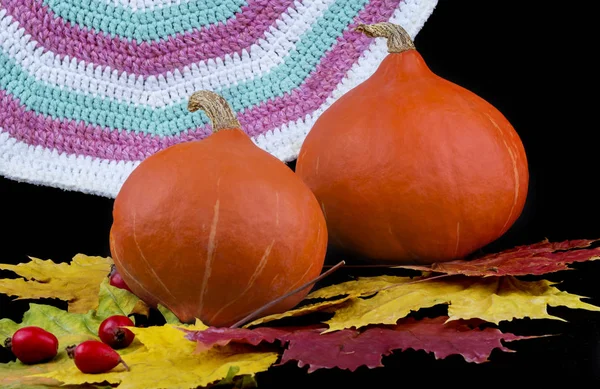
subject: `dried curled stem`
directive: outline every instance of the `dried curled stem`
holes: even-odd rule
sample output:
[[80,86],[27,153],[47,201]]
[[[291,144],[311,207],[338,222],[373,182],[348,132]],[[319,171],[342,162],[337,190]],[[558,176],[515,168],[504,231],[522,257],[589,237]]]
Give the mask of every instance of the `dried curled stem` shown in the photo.
[[411,37],[401,26],[387,22],[382,22],[368,25],[361,24],[356,27],[356,31],[362,32],[369,37],[373,38],[382,37],[387,39],[388,53],[400,53],[408,50],[415,49],[415,47]]
[[212,122],[213,133],[223,129],[239,129],[242,127],[227,101],[221,96],[214,92],[206,90],[201,90],[192,94],[188,102],[188,110],[193,113],[201,108]]
[[243,325],[249,322],[262,314],[266,310],[270,308],[278,303],[294,294],[298,293],[299,291],[303,290],[321,280],[337,270],[339,268],[345,265],[345,261],[341,261],[328,270],[317,277],[309,281],[297,288],[264,305],[257,310],[251,313],[234,324],[229,327],[232,328],[238,328]]

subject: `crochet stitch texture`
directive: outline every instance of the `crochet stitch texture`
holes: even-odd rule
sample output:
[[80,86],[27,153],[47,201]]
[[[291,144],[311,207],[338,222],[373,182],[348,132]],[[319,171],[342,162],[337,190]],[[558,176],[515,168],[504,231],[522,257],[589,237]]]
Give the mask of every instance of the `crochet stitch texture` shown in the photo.
[[436,0],[51,0],[0,0],[0,174],[11,179],[114,198],[130,172],[147,156],[176,143],[205,138],[212,131],[205,114],[187,112],[187,99],[195,90],[210,89],[224,96],[235,111],[243,128],[257,145],[283,161],[294,160],[306,135],[320,114],[342,95],[371,76],[387,53],[385,41],[369,38],[353,30],[357,24],[389,21],[402,25],[414,38],[437,4]]

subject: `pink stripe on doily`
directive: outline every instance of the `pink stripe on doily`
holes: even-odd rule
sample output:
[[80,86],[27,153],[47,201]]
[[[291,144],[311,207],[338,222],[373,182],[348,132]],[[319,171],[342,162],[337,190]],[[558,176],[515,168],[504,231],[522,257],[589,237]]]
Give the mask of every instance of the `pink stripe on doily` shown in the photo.
[[293,0],[249,0],[234,17],[226,22],[208,26],[189,33],[179,34],[157,42],[138,42],[120,37],[111,37],[104,33],[74,25],[58,17],[38,0],[3,0],[2,5],[13,18],[41,47],[63,57],[67,56],[88,62],[139,75],[155,75],[182,68],[188,65],[210,59],[223,58],[227,54],[239,53],[256,43],[284,12],[295,4]]
[[[38,145],[70,154],[85,155],[106,159],[131,161],[141,160],[159,150],[177,143],[204,138],[211,132],[208,125],[175,136],[163,137],[146,134],[118,131],[89,125],[71,120],[59,120],[44,116],[25,109],[18,100],[4,91],[0,91],[0,127],[16,139],[31,145]],[[287,94],[246,110],[238,115],[242,128],[251,136],[259,135],[282,125],[299,119],[313,112],[323,104],[370,43],[372,39],[354,31],[354,27],[359,23],[372,23],[390,18],[400,0],[374,0],[365,7],[322,61],[300,87]]]

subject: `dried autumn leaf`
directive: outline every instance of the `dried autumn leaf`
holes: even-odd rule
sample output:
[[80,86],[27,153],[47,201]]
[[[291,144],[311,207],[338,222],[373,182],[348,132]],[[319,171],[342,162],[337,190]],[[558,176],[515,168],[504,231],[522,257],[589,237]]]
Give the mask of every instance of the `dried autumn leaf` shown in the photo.
[[68,301],[68,308],[71,313],[84,313],[92,309],[96,309],[98,305],[98,298],[99,286],[104,278],[107,278],[113,260],[109,258],[79,254],[74,257],[70,263],[55,263],[50,260],[43,260],[32,257],[30,262],[16,265],[0,264],[0,270],[10,270],[26,279],[0,279],[0,292],[12,296],[17,296],[21,299],[56,298]]
[[91,385],[91,384],[72,386],[70,385],[62,386],[59,381],[47,378],[32,376],[61,368],[65,368],[73,365],[73,360],[70,359],[65,352],[61,350],[54,359],[48,362],[37,364],[25,365],[17,361],[0,364],[0,388],[5,389],[13,388],[18,389],[28,389],[32,388],[49,389],[49,387],[59,387],[62,389],[109,389],[111,386],[103,385]]
[[546,240],[535,244],[519,246],[497,253],[490,254],[468,260],[458,260],[442,263],[435,263],[431,265],[409,266],[398,266],[401,268],[431,272],[472,276],[539,275],[572,269],[568,265],[577,262],[582,262],[600,259],[600,247],[588,248],[599,239],[595,240],[570,240],[559,242],[550,242]]
[[[397,320],[406,316],[411,312],[441,304],[448,304],[449,320],[478,318],[487,322],[498,323],[502,321],[510,321],[516,318],[548,319],[563,320],[547,313],[547,306],[562,306],[600,312],[599,307],[581,301],[582,296],[573,295],[555,288],[553,283],[545,280],[535,281],[522,281],[513,277],[476,278],[459,276],[449,278],[420,282],[409,282],[406,277],[397,277],[398,286],[382,290],[369,299],[359,298],[351,299],[342,307],[336,311],[334,316],[325,322],[329,327],[328,332],[350,328],[359,328],[372,324],[395,324]],[[370,280],[362,278],[355,281],[354,290],[360,290],[360,284],[364,282],[369,290]],[[390,282],[394,279],[388,278]]]
[[196,350],[197,354],[211,349],[215,346],[226,346],[231,343],[242,343],[256,346],[262,342],[271,343],[278,341],[287,342],[287,337],[295,331],[317,331],[319,334],[325,327],[319,325],[304,328],[272,327],[261,327],[253,329],[220,327],[210,327],[202,331],[186,330],[185,338],[197,342]]
[[251,322],[243,326],[243,328],[247,328],[268,322],[283,319],[283,318],[300,316],[316,312],[339,307],[351,298],[351,296],[348,296],[333,300],[329,300],[316,303],[310,304],[278,314],[274,314],[262,317]]
[[[268,369],[279,358],[277,353],[243,349],[233,347],[211,350],[199,354],[194,352],[196,343],[185,338],[185,333],[176,326],[168,324],[163,326],[156,326],[145,328],[130,328],[144,346],[124,359],[131,371],[116,368],[107,373],[97,374],[83,374],[74,366],[61,369],[40,375],[39,377],[54,379],[66,384],[100,383],[105,381],[111,384],[119,384],[119,389],[195,388],[199,386],[205,386],[227,377],[232,367],[238,367],[237,375],[251,375]],[[205,326],[184,326],[189,330],[203,330]]]
[[67,353],[61,350],[54,359],[48,362],[39,364],[27,365],[17,361],[0,364],[0,388],[12,387],[19,388],[37,385],[54,385],[58,386],[61,383],[53,379],[38,377],[30,377],[33,375],[48,372],[66,366],[72,365],[73,361],[68,358]]
[[353,371],[363,365],[371,368],[382,367],[381,358],[395,350],[422,350],[433,353],[438,360],[453,355],[460,355],[468,362],[481,363],[487,361],[492,351],[496,348],[506,352],[512,351],[504,346],[500,340],[511,341],[529,338],[508,334],[504,334],[497,329],[491,328],[479,329],[470,327],[464,323],[456,321],[445,324],[447,317],[439,317],[432,319],[415,320],[410,317],[393,326],[372,327],[362,331],[348,329],[329,333],[322,333],[324,328],[272,328],[264,327],[253,329],[208,328],[207,330],[188,332],[187,338],[198,341],[198,350],[208,350],[216,345],[223,346],[233,342],[257,345],[262,342],[271,343],[278,341],[287,346],[283,352],[281,364],[294,360],[302,367],[308,365],[309,372],[325,368],[338,368]]
[[407,277],[403,278],[386,275],[380,275],[382,276],[368,277],[358,277],[359,283],[355,280],[332,285],[318,289],[310,293],[306,298],[307,300],[325,298],[325,299],[344,295],[351,297],[358,297],[372,294],[382,289],[404,282],[408,283],[414,281],[413,279]]
[[426,280],[422,277],[412,279],[385,275],[380,276],[357,278],[361,282],[349,281],[321,288],[307,295],[305,301],[317,299],[327,299],[336,298],[331,300],[327,300],[307,305],[281,313],[266,316],[253,321],[243,326],[243,328],[247,328],[288,317],[293,317],[300,316],[320,311],[332,312],[339,308],[352,298],[372,295],[381,290],[391,287],[396,286],[401,283],[414,283]]
[[[408,319],[392,327],[374,327],[362,332],[354,330],[346,330],[325,334],[314,332],[306,337],[296,332],[289,340],[289,344],[281,359],[282,364],[292,360],[298,361],[299,368],[309,364],[309,372],[324,368],[336,367],[353,371],[365,364],[368,368],[382,367],[381,357],[388,355],[395,350],[421,350],[433,353],[436,359],[443,359],[451,355],[461,355],[467,362],[480,363],[486,362],[494,349],[512,352],[501,343],[502,339],[508,342],[528,338],[509,334],[503,334],[499,329],[488,328],[481,330],[471,328],[456,321],[444,326],[445,317],[439,317],[434,319],[425,319],[418,321]],[[326,342],[331,343],[327,347]],[[326,335],[329,339],[325,340]]]
[[[53,385],[34,384],[30,384],[24,385],[20,383],[15,384],[10,384],[6,386],[2,386],[2,389],[48,389]],[[85,384],[87,385],[78,385],[74,386],[72,385],[60,386],[60,389],[114,389],[108,385],[91,385]]]

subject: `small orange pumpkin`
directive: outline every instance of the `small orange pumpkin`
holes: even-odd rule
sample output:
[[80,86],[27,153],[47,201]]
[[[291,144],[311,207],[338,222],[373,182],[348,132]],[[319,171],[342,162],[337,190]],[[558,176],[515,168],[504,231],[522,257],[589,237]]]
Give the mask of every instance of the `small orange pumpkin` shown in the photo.
[[372,76],[340,98],[321,115],[309,133],[300,151],[296,171],[314,192],[325,214],[332,246],[364,259],[397,263],[429,263],[446,261],[466,256],[503,235],[513,224],[522,212],[527,194],[529,177],[526,154],[521,140],[507,119],[493,106],[475,94],[433,73],[415,48],[410,36],[399,26],[389,23],[380,23],[372,25],[361,25],[357,29],[371,37],[387,38],[389,53]]
[[[322,270],[327,244],[327,230],[322,212],[312,192],[290,168],[270,154],[256,146],[242,130],[228,103],[220,96],[210,91],[199,91],[190,96],[189,111],[203,109],[212,121],[214,134],[203,140],[178,144],[157,152],[143,161],[128,177],[115,199],[110,240],[111,253],[118,271],[134,293],[152,306],[160,304],[168,308],[182,321],[188,323],[198,318],[208,325],[219,326],[230,325],[257,309],[318,276]],[[281,301],[263,314],[275,313],[291,309],[311,290],[307,288]]]

